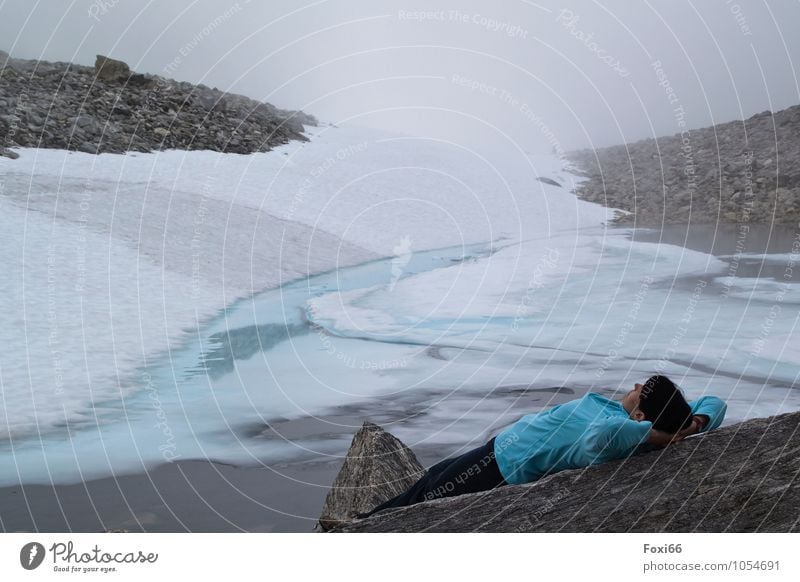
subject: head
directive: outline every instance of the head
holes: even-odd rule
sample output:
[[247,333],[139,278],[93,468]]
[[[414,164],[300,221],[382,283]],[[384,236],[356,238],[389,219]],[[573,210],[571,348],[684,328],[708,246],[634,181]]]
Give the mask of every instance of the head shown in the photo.
[[622,405],[632,419],[639,421],[646,420],[652,422],[654,429],[670,433],[675,433],[691,424],[692,415],[690,406],[676,385],[665,376],[658,375],[650,377],[644,384],[635,384],[634,389],[623,396]]

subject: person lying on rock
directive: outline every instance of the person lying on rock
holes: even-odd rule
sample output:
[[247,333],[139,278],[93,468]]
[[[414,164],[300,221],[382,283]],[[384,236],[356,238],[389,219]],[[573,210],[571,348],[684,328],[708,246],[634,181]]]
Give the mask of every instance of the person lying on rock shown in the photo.
[[488,490],[504,485],[529,483],[563,469],[577,469],[629,456],[644,450],[666,446],[693,434],[718,428],[723,420],[727,407],[722,400],[714,396],[704,396],[688,404],[676,385],[664,375],[654,375],[643,384],[638,383],[617,402],[592,391],[579,398],[523,417],[483,445],[456,457],[446,459],[433,466],[413,485],[404,492],[356,518],[364,518],[384,509],[409,505],[429,500]]

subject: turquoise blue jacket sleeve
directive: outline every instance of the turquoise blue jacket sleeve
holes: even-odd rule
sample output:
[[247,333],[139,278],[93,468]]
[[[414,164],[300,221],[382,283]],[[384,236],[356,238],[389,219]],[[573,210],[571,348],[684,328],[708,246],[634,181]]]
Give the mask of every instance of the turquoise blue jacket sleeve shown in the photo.
[[727,408],[726,402],[715,396],[704,396],[694,401],[690,402],[691,409],[693,415],[708,415],[709,421],[701,432],[706,432],[718,428],[723,421]]
[[587,428],[584,439],[585,448],[590,457],[591,465],[629,456],[640,444],[645,444],[649,436],[652,425],[651,421],[637,421],[627,418],[617,416],[602,419],[591,423]]

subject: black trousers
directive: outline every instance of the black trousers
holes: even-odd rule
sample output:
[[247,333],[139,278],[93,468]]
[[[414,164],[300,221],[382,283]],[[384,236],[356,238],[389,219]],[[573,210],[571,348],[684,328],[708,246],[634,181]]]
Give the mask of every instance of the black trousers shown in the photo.
[[403,493],[385,502],[366,513],[358,514],[358,518],[364,518],[384,509],[405,506],[434,499],[488,490],[506,484],[497,465],[494,453],[494,437],[484,445],[471,450],[459,456],[443,460],[430,468],[418,481]]

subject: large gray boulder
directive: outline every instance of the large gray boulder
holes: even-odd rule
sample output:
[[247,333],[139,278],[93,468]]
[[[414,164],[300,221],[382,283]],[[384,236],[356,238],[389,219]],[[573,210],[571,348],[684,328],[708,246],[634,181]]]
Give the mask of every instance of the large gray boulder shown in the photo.
[[356,514],[368,511],[385,501],[403,492],[421,477],[424,471],[413,452],[398,439],[373,423],[365,422],[354,437],[342,467],[327,495],[317,529],[324,531],[352,520]]
[[[332,531],[345,532],[800,532],[800,412],[751,420],[692,437],[668,447],[580,470],[562,471],[531,484],[500,487],[492,491],[434,500],[406,507],[382,511],[366,519],[341,524]],[[371,459],[370,449],[362,448],[359,455]],[[345,507],[339,506],[338,515],[353,514]],[[353,477],[358,474],[351,461],[349,472]],[[351,479],[350,486],[358,487],[358,479]]]
[[127,80],[131,73],[129,66],[123,61],[117,60],[101,55],[96,55],[95,70],[97,78],[108,82],[121,81]]

